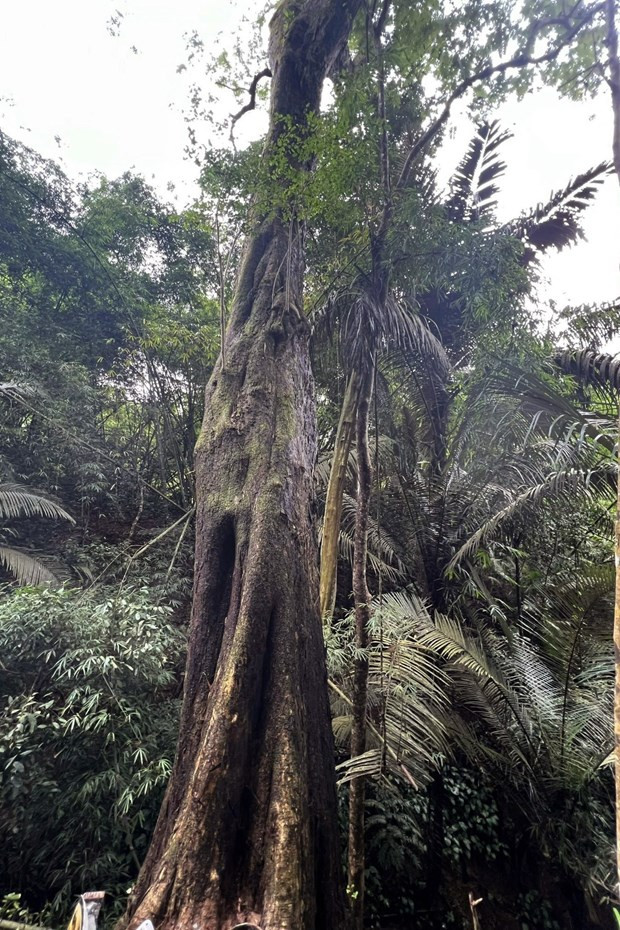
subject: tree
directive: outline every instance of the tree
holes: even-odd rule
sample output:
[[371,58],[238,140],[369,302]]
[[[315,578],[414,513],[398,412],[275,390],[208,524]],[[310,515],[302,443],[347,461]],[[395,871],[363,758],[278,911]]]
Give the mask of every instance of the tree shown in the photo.
[[[205,416],[196,451],[197,522],[195,579],[188,661],[177,759],[149,852],[134,891],[127,918],[131,926],[148,917],[159,927],[229,928],[244,921],[267,930],[294,928],[334,930],[342,925],[333,764],[322,639],[316,592],[312,475],[315,452],[315,415],[308,350],[309,327],[302,313],[303,255],[302,230],[297,217],[280,207],[265,216],[256,208],[244,251],[222,355],[207,386]],[[264,155],[274,183],[285,186],[292,170],[303,173],[311,167],[282,145],[288,130],[304,136],[310,114],[317,112],[323,80],[346,38],[359,2],[287,2],[280,3],[271,22],[270,65],[272,76],[270,127]]]
[[[609,888],[607,869],[611,865],[610,778],[602,765],[609,753],[611,732],[611,652],[609,640],[612,567],[606,547],[592,548],[592,527],[604,535],[610,521],[604,519],[613,490],[613,443],[608,416],[580,413],[569,404],[569,395],[558,396],[550,385],[524,372],[520,380],[514,371],[504,374],[505,398],[488,381],[473,405],[456,402],[452,409],[444,469],[434,476],[417,444],[419,432],[407,420],[420,418],[420,401],[405,395],[401,427],[393,483],[382,493],[381,510],[385,531],[394,539],[408,538],[402,549],[410,556],[412,587],[432,610],[432,628],[425,643],[451,638],[457,627],[481,649],[508,650],[508,674],[500,690],[524,673],[513,696],[503,691],[503,710],[496,715],[493,684],[472,691],[457,671],[451,685],[458,692],[448,724],[453,753],[472,755],[461,738],[471,736],[491,752],[483,767],[488,772],[500,729],[506,725],[503,751],[518,753],[501,766],[513,785],[512,806],[524,808],[520,793],[538,798],[519,830],[531,831],[538,822],[549,824],[536,842],[527,841],[528,855],[536,856],[536,845],[553,850],[554,861],[597,895]],[[591,800],[609,811],[595,857],[579,842],[577,820]],[[519,636],[527,649],[545,644],[539,659],[531,651],[528,659],[511,650]],[[394,616],[400,609],[401,596],[387,593],[382,607]],[[450,659],[446,671],[451,677],[459,633],[445,654]],[[541,705],[518,722],[522,707],[530,702]],[[590,680],[593,686],[587,711],[583,703]],[[439,834],[439,859],[447,857]],[[374,728],[383,731],[383,722],[373,717]],[[549,685],[556,689],[556,698],[549,700]],[[513,401],[518,398],[524,409],[520,413]],[[462,384],[472,400],[477,396]],[[594,884],[589,869],[598,873]],[[568,818],[557,813],[567,808]],[[463,547],[463,534],[471,538]]]
[[151,499],[165,497],[175,510],[190,508],[193,501],[193,448],[202,410],[202,392],[220,348],[216,301],[211,296],[216,278],[209,219],[199,204],[180,213],[161,203],[143,179],[127,174],[115,181],[99,180],[93,187],[75,189],[57,167],[6,136],[0,135],[0,360],[3,373],[1,442],[7,469],[19,483],[46,489],[71,503],[87,525],[90,508],[103,509],[120,524],[135,519],[136,503],[150,484],[141,512],[162,519]]
[[[618,756],[620,752],[620,547],[620,428],[617,435],[616,459],[617,459],[615,538],[615,587],[613,635],[615,663],[614,718],[616,840],[616,877],[618,881],[616,894],[620,888],[620,764]],[[579,352],[565,352],[558,355],[555,361],[560,369],[576,377],[581,385],[591,385],[611,392],[617,407],[617,415],[620,419],[620,403],[618,403],[618,392],[620,388],[620,365],[617,359],[609,355],[586,350]],[[614,33],[613,10],[609,19],[609,35]],[[613,62],[614,46],[613,40],[610,44],[610,57]],[[617,39],[614,53],[617,60]],[[614,140],[614,159],[616,154]],[[615,96],[612,86],[612,97]],[[620,181],[620,170],[617,175]],[[620,169],[618,161],[616,169]]]
[[[503,0],[484,3],[489,28],[480,29],[480,4],[414,6],[407,0],[368,4],[345,43],[358,3],[281,1],[272,26],[273,115],[260,172],[262,185],[245,225],[248,235],[227,333],[207,390],[207,409],[196,457],[198,502],[195,593],[183,719],[174,774],[125,924],[150,916],[158,927],[195,925],[228,930],[242,921],[266,927],[336,928],[343,922],[322,639],[317,614],[311,471],[315,444],[314,405],[302,287],[305,256],[314,261],[314,282],[328,277],[302,240],[308,190],[325,162],[320,133],[351,102],[338,94],[327,119],[315,119],[323,74],[350,73],[358,104],[347,134],[360,141],[357,178],[331,176],[331,216],[357,214],[341,237],[350,267],[347,326],[359,333],[359,360],[345,362],[356,408],[346,427],[356,433],[357,499],[340,497],[348,518],[355,512],[354,595],[357,624],[348,669],[331,690],[353,688],[355,758],[342,768],[351,777],[352,887],[356,924],[362,923],[364,774],[406,770],[412,757],[422,785],[444,754],[446,726],[436,694],[419,710],[425,682],[448,687],[445,670],[420,663],[416,625],[383,622],[380,602],[369,609],[373,559],[386,540],[385,517],[409,579],[428,600],[428,626],[444,611],[463,618],[463,636],[495,637],[508,675],[515,653],[503,654],[509,618],[522,615],[526,584],[518,533],[521,513],[550,489],[529,482],[548,464],[520,419],[504,442],[511,455],[494,457],[484,450],[500,431],[495,415],[458,421],[474,392],[467,375],[432,378],[424,351],[409,352],[400,369],[385,360],[391,314],[405,322],[403,297],[415,294],[454,358],[477,374],[489,364],[484,349],[520,352],[530,324],[513,307],[525,293],[524,253],[512,230],[488,229],[487,193],[498,165],[478,163],[480,152],[494,152],[493,131],[478,139],[460,193],[447,204],[423,204],[421,156],[438,142],[452,102],[474,85],[494,93],[493,78],[558,54],[595,9],[578,4],[567,15],[516,26]],[[30,183],[7,155],[2,173],[0,297],[19,325],[0,340],[9,358],[23,357],[56,390],[57,361],[28,348],[32,320],[65,325],[63,362],[70,366],[80,393],[62,390],[62,413],[92,425],[86,440],[106,464],[101,481],[82,483],[84,528],[91,508],[100,519],[113,496],[121,551],[146,531],[175,545],[161,572],[165,587],[193,512],[193,436],[201,388],[226,315],[227,268],[224,253],[238,241],[224,197],[211,225],[161,210],[146,186],[128,177],[81,194]],[[76,453],[46,443],[60,411],[49,399],[21,406],[2,395],[11,420],[2,426],[19,481],[29,484],[32,471],[66,483],[72,505]],[[411,468],[378,469],[373,495],[382,519],[372,518],[368,436],[372,392],[375,396],[376,462],[383,442],[378,425],[396,439]],[[440,842],[446,822],[440,785],[433,802],[432,830]],[[529,723],[500,701],[509,737]],[[447,566],[469,532],[475,534],[452,579]],[[191,337],[201,330],[196,307],[209,324],[208,346]],[[512,37],[519,55],[492,66]],[[547,554],[543,527],[527,541]],[[328,235],[330,273],[341,244]],[[437,105],[415,87],[421,82],[444,99]],[[211,273],[200,278],[200,253],[211,256]],[[146,521],[163,518],[171,525],[156,535]],[[27,217],[33,199],[39,207],[36,223]],[[16,249],[10,225],[34,236],[19,235]],[[201,280],[213,299],[197,298]],[[405,385],[418,381],[413,404]],[[335,145],[349,157],[346,136]],[[562,215],[563,194],[551,210]],[[521,773],[517,758],[502,759]]]
[[[425,412],[420,418],[420,432],[425,434],[431,463],[428,497],[434,497],[441,486],[448,441],[446,434],[452,400],[446,351],[463,366],[490,336],[498,344],[515,325],[520,304],[529,284],[524,269],[533,264],[539,252],[573,242],[580,233],[579,215],[591,199],[608,168],[605,164],[582,175],[533,213],[500,229],[493,229],[495,184],[506,168],[497,153],[507,136],[495,123],[481,125],[457,171],[447,203],[441,205],[427,178],[413,179],[404,195],[416,202],[418,213],[428,200],[435,225],[434,264],[425,290],[416,295],[423,319],[397,299],[406,292],[407,279],[420,274],[420,261],[410,259],[406,233],[376,243],[370,230],[372,269],[356,283],[361,294],[344,291],[335,303],[340,312],[340,343],[348,363],[349,373],[336,434],[326,498],[321,555],[321,612],[330,619],[335,605],[338,546],[349,455],[354,434],[357,472],[355,535],[352,573],[356,628],[352,701],[351,757],[362,756],[366,750],[367,656],[370,609],[366,572],[369,500],[371,492],[371,472],[368,445],[368,413],[379,349],[387,349],[404,357],[403,368],[418,369],[418,378],[423,385]],[[356,928],[362,926],[364,890],[364,766],[360,763],[349,788],[349,867],[348,888]],[[427,564],[432,588],[440,583],[441,569]],[[443,347],[426,328],[423,318],[429,319],[442,340]],[[483,316],[485,284],[490,293],[496,292]],[[413,215],[412,226],[422,225],[422,217]],[[512,315],[512,328],[507,327],[505,312]],[[384,282],[390,276],[393,283],[386,293]],[[479,270],[472,268],[478,255]],[[438,541],[444,528],[437,527]]]

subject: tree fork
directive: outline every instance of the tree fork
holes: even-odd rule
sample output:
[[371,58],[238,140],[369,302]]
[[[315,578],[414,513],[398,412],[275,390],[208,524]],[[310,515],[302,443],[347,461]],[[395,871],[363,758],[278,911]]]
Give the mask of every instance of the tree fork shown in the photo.
[[[151,844],[121,925],[132,929],[148,917],[158,930],[228,930],[246,921],[267,930],[339,930],[343,923],[332,741],[319,606],[312,472],[316,453],[316,421],[309,353],[309,327],[303,315],[303,245],[300,224],[279,214],[255,217],[244,251],[225,342],[226,366],[219,360],[207,387],[205,416],[196,449],[197,498],[195,576],[188,656],[177,758]],[[323,79],[347,37],[361,0],[284,0],[271,21],[270,64],[272,75],[270,126],[264,157],[270,162],[281,133],[290,127],[304,134],[309,114],[318,111]],[[286,167],[310,171],[309,163]]]

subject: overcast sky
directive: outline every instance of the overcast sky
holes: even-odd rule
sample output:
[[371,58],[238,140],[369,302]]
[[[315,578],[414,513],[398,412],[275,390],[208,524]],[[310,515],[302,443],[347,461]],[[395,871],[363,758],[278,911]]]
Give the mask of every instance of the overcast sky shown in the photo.
[[[47,156],[62,160],[65,170],[75,178],[99,171],[113,177],[132,167],[154,183],[163,194],[172,182],[182,202],[190,199],[196,168],[183,157],[187,134],[183,117],[188,91],[188,77],[176,69],[186,58],[184,34],[196,30],[208,46],[221,30],[231,32],[251,3],[236,4],[225,0],[24,0],[4,4],[0,42],[0,119],[2,128]],[[578,172],[611,157],[611,112],[606,93],[585,105],[559,100],[548,90],[504,106],[498,115],[515,136],[503,152],[509,167],[503,183],[500,211],[506,219],[544,199]],[[561,305],[610,300],[620,297],[620,186],[612,176],[587,217],[588,241],[547,260],[543,271],[549,280],[548,294]],[[441,159],[441,176],[447,178],[467,143],[469,131],[457,118]],[[247,118],[244,132],[251,132],[252,118]]]

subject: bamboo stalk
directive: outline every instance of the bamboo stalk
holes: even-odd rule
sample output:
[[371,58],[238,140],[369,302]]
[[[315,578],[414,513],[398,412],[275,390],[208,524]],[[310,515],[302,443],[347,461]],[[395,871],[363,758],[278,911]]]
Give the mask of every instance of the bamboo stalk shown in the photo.
[[328,622],[333,613],[335,604],[338,556],[338,545],[342,512],[344,486],[349,455],[354,437],[359,395],[359,377],[356,372],[352,371],[347,384],[338,427],[328,485],[322,534],[320,562],[320,607],[323,620]]

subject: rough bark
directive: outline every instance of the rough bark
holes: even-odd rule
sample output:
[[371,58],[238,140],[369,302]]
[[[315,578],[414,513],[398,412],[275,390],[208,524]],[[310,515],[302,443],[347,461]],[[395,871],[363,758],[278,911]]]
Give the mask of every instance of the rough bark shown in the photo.
[[[353,586],[355,617],[355,645],[359,653],[355,660],[353,673],[351,757],[355,758],[365,752],[368,679],[368,626],[370,618],[370,595],[367,584],[367,539],[372,477],[368,438],[369,409],[373,382],[373,370],[364,375],[359,398],[356,427],[356,445],[358,476],[354,541]],[[359,776],[350,781],[349,804],[348,870],[348,883],[347,890],[350,901],[353,930],[362,930],[364,914],[364,889],[365,855],[364,832],[365,776]]]
[[616,677],[614,693],[614,742],[616,753],[615,763],[616,789],[616,894],[620,896],[620,414],[618,420],[618,453],[617,457],[618,469],[618,483],[615,536],[616,578],[616,592],[614,606],[614,658],[616,670]]
[[343,503],[344,487],[349,456],[355,434],[355,429],[359,391],[359,377],[354,370],[348,379],[336,436],[327,492],[321,542],[320,577],[320,605],[321,615],[325,620],[333,615],[337,590],[337,577],[339,542]]
[[617,466],[618,470],[617,481],[617,506],[615,526],[615,568],[616,572],[615,585],[614,621],[613,630],[615,669],[614,714],[615,773],[615,809],[616,831],[616,894],[620,897],[620,404],[619,407]]
[[[616,847],[616,894],[620,896],[620,415],[619,417],[618,442],[618,498],[615,528],[615,563],[616,569],[614,627],[613,631],[615,662],[614,725],[615,747],[615,789]],[[613,134],[612,145],[614,166],[620,183],[620,60],[618,34],[616,20],[616,0],[606,0],[606,35],[609,59],[609,84],[611,93],[613,117]]]
[[[332,744],[318,597],[317,556],[314,527],[312,471],[316,452],[314,395],[309,359],[309,330],[302,312],[303,249],[301,228],[277,214],[256,218],[245,248],[225,343],[226,367],[219,362],[207,387],[205,417],[196,450],[197,515],[194,596],[179,743],[174,769],[147,857],[135,887],[124,924],[132,928],[148,917],[158,930],[225,930],[248,923],[264,930],[337,930],[343,923]],[[270,63],[272,74],[271,127],[264,155],[269,159],[286,122],[303,132],[308,113],[318,109],[323,78],[348,33],[359,0],[287,0],[279,5],[271,24]]]

